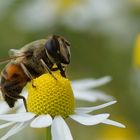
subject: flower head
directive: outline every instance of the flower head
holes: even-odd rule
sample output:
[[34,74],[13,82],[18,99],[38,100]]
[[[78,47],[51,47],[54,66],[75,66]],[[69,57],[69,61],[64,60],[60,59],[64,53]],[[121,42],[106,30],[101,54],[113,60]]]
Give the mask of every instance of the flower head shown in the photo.
[[[105,92],[95,89],[92,88],[97,88],[106,84],[111,81],[111,77],[109,76],[105,76],[103,77],[98,79],[88,78],[89,79],[76,80],[72,81],[71,85],[72,87],[74,98],[77,100],[82,100],[88,102],[95,102],[99,100],[100,101],[104,101],[106,102],[111,101],[115,98],[111,96],[106,94]],[[3,114],[11,112],[12,110],[4,101],[0,101],[0,107],[1,105],[0,114]],[[18,103],[16,103],[14,108],[17,109],[17,112],[24,112],[26,111],[22,100],[18,100]],[[22,92],[21,94],[27,99],[28,94],[27,89],[26,87]],[[2,95],[1,93],[0,95]]]
[[25,128],[29,123],[31,127],[36,128],[42,128],[46,127],[51,126],[51,130],[52,138],[54,140],[71,140],[73,139],[70,131],[65,121],[66,118],[68,117],[83,125],[95,125],[101,123],[113,125],[120,127],[126,127],[120,123],[108,119],[109,115],[110,114],[106,113],[94,115],[89,114],[90,112],[106,107],[115,103],[117,102],[115,101],[109,102],[98,106],[92,107],[83,107],[77,108],[75,107],[74,98],[70,82],[69,80],[62,77],[59,73],[53,71],[53,75],[57,78],[55,79],[49,74],[45,74],[33,80],[35,87],[31,86],[31,84],[29,84],[29,94],[27,98],[27,107],[29,112],[20,113],[14,114],[0,115],[0,119],[2,120],[9,121],[8,123],[1,125],[0,124],[0,128],[4,128],[10,126],[10,125],[14,125],[14,127],[9,130],[1,139],[1,140],[5,140],[11,136],[18,132],[24,128]]
[[53,75],[57,78],[55,79],[49,74],[45,74],[41,76],[33,81],[35,86],[37,87],[33,88],[32,85],[33,84],[30,84],[29,89],[29,95],[27,99],[27,103],[28,111],[31,112],[32,112],[38,115],[45,114],[49,114],[53,117],[60,115],[64,118],[65,118],[69,115],[73,114],[74,112],[74,107],[75,105],[74,100],[74,96],[72,90],[71,85],[69,80],[59,75],[61,74],[58,73],[53,73]]

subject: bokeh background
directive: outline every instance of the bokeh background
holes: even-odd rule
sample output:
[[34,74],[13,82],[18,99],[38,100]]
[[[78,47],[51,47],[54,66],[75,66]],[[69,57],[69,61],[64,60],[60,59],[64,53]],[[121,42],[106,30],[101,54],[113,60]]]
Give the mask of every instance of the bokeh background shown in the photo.
[[[118,103],[100,111],[103,112],[109,112],[112,114],[112,118],[124,123],[126,125],[126,129],[117,128],[112,126],[103,125],[99,125],[87,127],[68,120],[68,122],[75,140],[140,140],[140,70],[133,67],[133,49],[135,45],[136,36],[140,33],[140,0],[65,0],[0,0],[0,58],[7,57],[8,55],[8,50],[12,48],[19,48],[32,41],[46,37],[53,34],[58,34],[63,36],[71,42],[71,46],[72,60],[68,70],[69,78],[73,80],[87,78],[98,78],[107,75],[111,75],[113,79],[110,83],[100,88],[102,90],[115,97]],[[39,140],[43,140],[45,135],[45,129],[32,129],[28,128],[18,134],[10,138],[10,140],[32,140],[30,139]],[[78,102],[79,105],[88,106],[98,104],[101,102],[92,103]],[[3,135],[7,129],[0,131],[0,135]],[[1,65],[1,70],[5,65]]]

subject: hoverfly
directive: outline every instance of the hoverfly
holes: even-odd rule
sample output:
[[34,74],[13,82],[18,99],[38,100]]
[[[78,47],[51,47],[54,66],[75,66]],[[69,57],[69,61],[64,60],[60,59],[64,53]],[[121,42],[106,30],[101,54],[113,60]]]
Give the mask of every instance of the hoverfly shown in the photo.
[[[23,99],[24,104],[27,111],[26,101],[24,97],[20,95],[21,92],[24,87],[27,83],[27,82],[32,80],[37,77],[47,72],[48,72],[55,78],[52,73],[52,71],[54,71],[59,70],[62,76],[66,78],[65,70],[66,66],[70,63],[70,45],[68,41],[62,37],[57,35],[52,35],[47,39],[43,39],[32,42],[26,45],[20,49],[19,50],[11,49],[10,51],[10,55],[8,59],[5,59],[5,61],[9,61],[9,62],[2,71],[1,74],[1,81],[0,85],[3,97],[5,101],[6,101],[10,108],[14,107],[15,103],[18,99]],[[3,64],[4,60],[1,61]],[[55,65],[58,67],[53,67]]]

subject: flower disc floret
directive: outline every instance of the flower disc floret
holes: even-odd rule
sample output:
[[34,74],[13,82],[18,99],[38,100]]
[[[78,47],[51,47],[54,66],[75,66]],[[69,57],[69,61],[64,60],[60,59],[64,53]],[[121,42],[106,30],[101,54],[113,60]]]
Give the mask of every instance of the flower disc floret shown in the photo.
[[[27,100],[27,107],[29,112],[32,112],[38,115],[45,114],[49,114],[53,117],[60,115],[64,118],[74,113],[74,108],[75,106],[73,92],[71,86],[71,84],[69,80],[61,76],[60,73],[56,72],[53,72],[53,74],[55,77],[55,79],[52,75],[48,74],[44,74],[41,76],[35,79],[30,83],[29,84],[28,89],[29,87],[29,94]],[[31,85],[33,84],[34,86]]]

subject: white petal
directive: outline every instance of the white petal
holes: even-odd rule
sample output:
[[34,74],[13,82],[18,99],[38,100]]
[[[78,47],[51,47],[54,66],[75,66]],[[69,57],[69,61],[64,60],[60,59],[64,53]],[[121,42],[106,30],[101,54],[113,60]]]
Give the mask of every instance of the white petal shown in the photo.
[[27,99],[28,93],[26,89],[24,89],[21,94],[23,96]]
[[0,119],[3,120],[7,121],[20,122],[24,122],[32,119],[35,115],[36,114],[29,112],[25,112],[27,113],[12,114],[0,115]]
[[77,113],[81,113],[79,114],[84,113],[89,113],[93,111],[101,109],[111,105],[117,102],[118,101],[112,101],[98,106],[90,107],[84,107],[76,108],[75,111]]
[[98,99],[94,96],[94,93],[93,95],[91,91],[90,93],[86,91],[86,92],[81,91],[77,90],[73,90],[74,96],[76,99],[76,100],[80,100],[92,102],[94,102]]
[[53,121],[51,129],[52,135],[52,140],[73,140],[71,133],[68,126],[67,125],[61,116],[56,116]]
[[[22,107],[22,105],[25,109],[24,105],[23,100],[18,100],[18,103],[17,108]],[[21,94],[26,100],[28,95],[26,90],[24,89]]]
[[114,99],[113,97],[108,95],[103,92],[96,90],[97,91],[93,90],[94,91],[88,90],[86,91],[82,90],[84,91],[78,90],[73,89],[74,96],[77,100],[81,100],[85,101],[94,102],[98,100],[105,101],[110,101]]
[[32,121],[30,125],[31,127],[36,128],[42,128],[50,126],[52,123],[52,119],[50,115],[41,115],[39,116]]
[[95,125],[101,123],[103,123],[101,122],[109,117],[109,114],[102,114],[96,115],[82,114],[84,115],[80,114],[75,115],[77,114],[73,115],[70,115],[71,118],[81,124],[86,125]]
[[125,125],[122,124],[118,122],[108,119],[105,120],[101,123],[112,125],[123,128],[125,128]]
[[20,106],[18,106],[18,108],[16,112],[17,113],[22,113],[26,112],[26,110],[24,104],[20,104]]
[[11,122],[7,123],[0,125],[0,129],[2,129],[12,125],[16,123],[14,122]]
[[73,89],[85,90],[91,88],[97,87],[105,84],[111,81],[111,77],[109,76],[105,76],[105,77],[98,79],[89,79],[81,80],[73,81],[72,84]]
[[105,101],[109,101],[114,100],[114,97],[106,94],[106,93],[98,90],[94,90],[89,92],[93,92],[92,93],[97,99],[98,100]]
[[10,109],[6,102],[2,101],[0,101],[0,114],[4,114],[10,111]]
[[0,139],[1,140],[5,140],[12,136],[13,135],[17,133],[23,129],[27,126],[27,123],[25,123],[21,122],[23,123],[18,123],[13,127],[1,138]]

